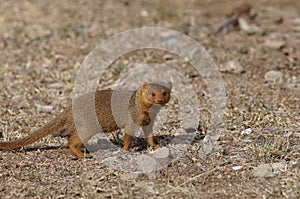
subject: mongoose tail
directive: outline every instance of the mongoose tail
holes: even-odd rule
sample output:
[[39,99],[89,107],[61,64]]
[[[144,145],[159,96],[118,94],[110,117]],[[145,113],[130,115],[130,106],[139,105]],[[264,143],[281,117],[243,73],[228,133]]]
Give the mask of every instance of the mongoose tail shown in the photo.
[[19,148],[33,143],[47,136],[48,135],[56,132],[62,128],[63,128],[67,120],[67,114],[64,113],[66,112],[63,112],[57,117],[53,120],[44,126],[43,126],[32,133],[23,138],[6,142],[0,142],[0,148],[5,149],[10,149]]

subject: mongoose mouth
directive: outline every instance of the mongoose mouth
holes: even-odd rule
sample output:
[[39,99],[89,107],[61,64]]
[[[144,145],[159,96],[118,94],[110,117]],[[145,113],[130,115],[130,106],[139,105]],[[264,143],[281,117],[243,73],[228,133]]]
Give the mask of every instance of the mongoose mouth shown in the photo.
[[168,102],[161,101],[163,102],[156,102],[155,104],[159,105],[163,105],[162,106],[166,104]]

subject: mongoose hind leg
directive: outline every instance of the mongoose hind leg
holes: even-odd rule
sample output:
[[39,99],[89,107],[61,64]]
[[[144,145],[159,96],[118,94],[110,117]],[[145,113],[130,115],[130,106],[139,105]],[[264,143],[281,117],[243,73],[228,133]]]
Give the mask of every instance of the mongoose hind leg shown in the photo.
[[131,146],[132,136],[128,134],[125,132],[124,137],[124,145],[123,149],[126,151],[131,151],[130,144]]
[[135,132],[140,128],[137,125],[133,124],[128,124],[127,126],[126,124],[124,131],[125,129],[124,136],[124,145],[123,149],[126,151],[131,151],[131,147],[129,146],[131,146],[132,138],[135,134]]
[[68,139],[68,145],[71,151],[78,157],[88,157],[86,158],[92,157],[88,150],[84,146],[77,132],[75,131],[73,132],[72,132]]

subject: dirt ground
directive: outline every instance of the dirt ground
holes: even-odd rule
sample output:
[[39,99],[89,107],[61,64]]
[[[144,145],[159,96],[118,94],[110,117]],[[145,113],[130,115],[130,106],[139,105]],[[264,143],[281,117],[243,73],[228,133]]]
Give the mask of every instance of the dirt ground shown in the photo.
[[[69,104],[75,77],[82,61],[97,44],[115,34],[133,28],[146,26],[171,28],[186,34],[203,46],[211,55],[218,66],[224,83],[227,97],[226,111],[217,146],[213,151],[204,157],[199,156],[203,138],[210,128],[210,101],[209,94],[200,74],[188,69],[183,71],[199,96],[200,119],[198,136],[181,158],[154,172],[135,174],[114,169],[101,163],[96,159],[75,159],[66,146],[66,139],[49,136],[30,146],[14,150],[0,150],[0,198],[251,198],[300,198],[300,12],[300,0],[259,0],[250,2],[252,7],[249,15],[239,17],[239,26],[225,29],[216,35],[215,30],[228,19],[226,14],[243,1],[204,0],[184,1],[135,1],[123,0],[117,1],[33,0],[27,1],[1,0],[0,8],[0,140],[9,140],[21,137],[50,121]],[[151,52],[138,52],[134,54],[125,56],[116,61],[99,87],[112,84],[120,73],[133,61],[141,63],[159,62],[164,63],[171,59],[163,53]],[[166,130],[157,134],[166,133],[177,124],[178,111],[170,113],[171,119],[166,121]],[[178,63],[186,63],[174,56],[171,61]],[[174,105],[175,98],[169,104]]]

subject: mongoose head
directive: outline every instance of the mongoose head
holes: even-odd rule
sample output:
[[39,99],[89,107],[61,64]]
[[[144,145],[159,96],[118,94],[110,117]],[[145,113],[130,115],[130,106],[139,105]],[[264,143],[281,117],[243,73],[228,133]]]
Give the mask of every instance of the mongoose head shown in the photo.
[[164,105],[170,100],[171,88],[172,88],[172,84],[170,81],[168,84],[160,83],[149,83],[145,82],[140,88],[141,95],[143,103],[148,104],[146,105],[151,105],[155,104]]

